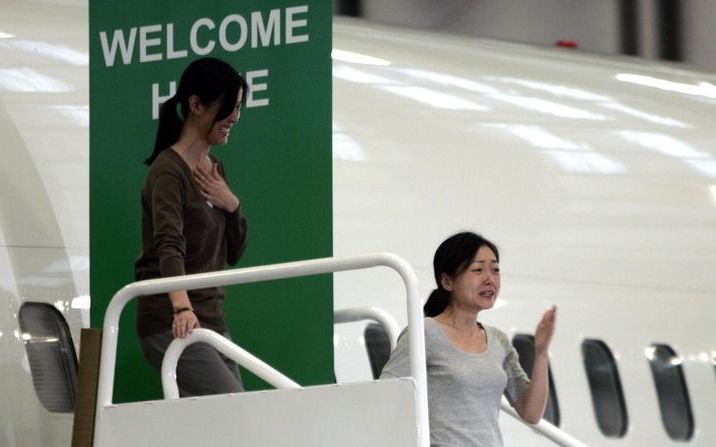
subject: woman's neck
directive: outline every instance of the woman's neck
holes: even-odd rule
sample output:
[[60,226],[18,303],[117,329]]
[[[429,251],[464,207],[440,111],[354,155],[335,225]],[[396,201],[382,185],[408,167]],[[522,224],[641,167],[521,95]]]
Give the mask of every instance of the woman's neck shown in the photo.
[[471,335],[478,329],[477,320],[478,312],[469,312],[460,310],[452,307],[448,307],[440,314],[435,317],[438,322],[451,327],[459,332],[467,335]]
[[182,134],[182,136],[172,147],[173,150],[178,153],[192,170],[198,167],[207,160],[211,147],[203,141],[197,138],[193,138],[188,135]]

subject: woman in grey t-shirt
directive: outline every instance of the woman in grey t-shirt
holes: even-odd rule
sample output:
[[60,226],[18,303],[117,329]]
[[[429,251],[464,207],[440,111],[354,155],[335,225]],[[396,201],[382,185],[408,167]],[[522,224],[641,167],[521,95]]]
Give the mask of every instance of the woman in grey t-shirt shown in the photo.
[[[552,308],[543,315],[535,334],[535,358],[531,381],[520,367],[517,354],[504,333],[493,327],[483,325],[477,321],[479,312],[492,308],[498,295],[500,286],[499,254],[496,245],[476,233],[465,232],[454,235],[443,242],[436,251],[433,263],[437,289],[432,292],[424,307],[425,321],[425,336],[431,445],[435,447],[502,447],[502,439],[498,423],[501,395],[505,395],[521,417],[529,423],[538,423],[543,414],[548,396],[548,349],[555,327],[556,309]],[[408,338],[404,331],[380,378],[399,377],[409,375]]]

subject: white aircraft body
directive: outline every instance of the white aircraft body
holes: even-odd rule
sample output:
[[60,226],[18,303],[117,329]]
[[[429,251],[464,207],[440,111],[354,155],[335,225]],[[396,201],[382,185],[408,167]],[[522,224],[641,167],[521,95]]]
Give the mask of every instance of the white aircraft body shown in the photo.
[[[496,308],[478,317],[512,334],[532,334],[543,311],[554,303],[559,309],[557,333],[551,347],[551,367],[561,418],[560,427],[591,446],[712,445],[716,439],[710,423],[716,413],[715,317],[707,308],[716,291],[713,269],[716,263],[716,154],[711,110],[716,104],[716,77],[677,66],[631,58],[606,58],[560,49],[542,49],[411,31],[367,26],[361,22],[337,23],[334,34],[334,255],[383,250],[403,255],[417,271],[425,298],[433,287],[432,256],[437,245],[449,235],[464,229],[479,231],[496,242],[501,249],[502,290]],[[622,420],[614,420],[619,402],[596,372],[593,386],[605,393],[598,398],[605,434],[600,428],[582,351],[605,348],[618,370],[623,397]],[[403,303],[384,304],[387,279],[356,287],[356,281],[335,276],[335,301],[351,307],[368,298],[406,322]],[[651,365],[657,368],[658,361],[681,368],[691,414],[659,407],[679,400],[675,377],[658,393]],[[397,281],[390,296],[399,296]],[[507,445],[538,445],[532,441]]]
[[[716,111],[716,76],[640,59],[599,57],[562,49],[545,49],[378,26],[361,21],[334,20],[333,108],[334,256],[389,251],[405,258],[415,268],[425,297],[433,287],[431,257],[440,241],[459,230],[479,231],[501,247],[502,289],[496,308],[480,315],[480,320],[528,342],[543,311],[552,304],[559,308],[558,330],[550,350],[559,427],[590,446],[716,446],[716,340],[710,300],[716,292],[716,156],[713,117]],[[31,344],[19,322],[21,308],[36,302],[50,304],[67,324],[77,349],[80,329],[89,325],[89,182],[88,31],[86,2],[32,2],[5,0],[0,8],[0,300],[0,372],[3,399],[0,405],[0,446],[69,446],[73,413],[49,410],[37,393],[45,378],[34,376],[27,356]],[[406,325],[402,286],[390,273],[377,272],[369,279],[354,273],[335,275],[335,309],[369,305],[382,308]],[[336,326],[336,378],[346,382],[372,378],[363,348],[363,324]],[[551,445],[503,415],[505,445]]]

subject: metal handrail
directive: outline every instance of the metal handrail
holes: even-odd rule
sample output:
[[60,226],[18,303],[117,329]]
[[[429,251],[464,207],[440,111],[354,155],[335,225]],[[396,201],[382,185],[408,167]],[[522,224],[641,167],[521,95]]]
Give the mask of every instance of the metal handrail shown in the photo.
[[194,330],[185,338],[176,338],[170,344],[163,358],[161,369],[161,379],[165,399],[179,399],[176,370],[179,359],[184,350],[192,344],[199,342],[207,343],[217,350],[271,385],[280,389],[297,389],[301,386],[252,354],[214,331],[207,329],[199,328]]
[[112,401],[120,314],[128,302],[139,296],[166,293],[173,290],[184,290],[240,284],[383,266],[391,268],[401,276],[405,285],[407,294],[409,348],[411,375],[416,383],[416,411],[419,446],[429,447],[429,428],[423,316],[417,277],[407,261],[391,253],[380,253],[343,258],[326,258],[215,272],[141,281],[126,285],[113,296],[106,310],[104,322],[97,395],[97,417],[100,417],[103,408],[112,405]]
[[386,332],[389,338],[391,352],[396,346],[400,331],[399,325],[393,316],[384,310],[376,307],[356,307],[337,310],[334,313],[334,324],[338,324],[366,320],[371,320],[376,322],[381,325]]
[[[217,350],[271,385],[279,389],[292,389],[301,388],[301,386],[246,350],[212,330],[199,328],[194,330],[185,338],[176,338],[170,344],[163,358],[161,369],[161,380],[165,399],[179,399],[176,370],[179,359],[186,348],[192,344],[199,342],[207,343]],[[376,307],[356,307],[334,311],[334,323],[336,324],[366,320],[371,320],[380,324],[388,334],[391,351],[395,348],[399,334],[399,327],[397,321],[388,312]]]
[[535,424],[531,424],[524,421],[510,404],[503,395],[501,405],[501,409],[508,414],[537,433],[549,439],[556,444],[562,447],[588,447],[587,444],[580,441],[568,433],[545,420],[546,419],[541,419],[539,423]]

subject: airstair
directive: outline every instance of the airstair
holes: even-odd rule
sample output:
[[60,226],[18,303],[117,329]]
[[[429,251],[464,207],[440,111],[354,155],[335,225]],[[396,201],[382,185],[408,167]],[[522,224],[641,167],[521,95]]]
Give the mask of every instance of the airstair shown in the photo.
[[[418,281],[410,265],[400,257],[385,253],[342,258],[327,258],[224,271],[206,274],[142,281],[126,285],[114,295],[106,311],[101,344],[96,404],[93,428],[93,445],[97,447],[137,447],[165,445],[176,447],[203,445],[271,446],[352,447],[366,446],[379,447],[429,447],[429,433],[422,302],[418,294]],[[397,379],[303,387],[242,348],[208,329],[198,329],[185,339],[175,340],[166,353],[162,367],[163,400],[115,404],[112,400],[120,314],[126,305],[134,298],[173,290],[223,286],[377,267],[389,267],[399,274],[405,284],[408,312],[408,327],[411,377]],[[180,398],[176,382],[176,364],[184,348],[195,342],[208,343],[277,389],[271,390],[185,398]],[[359,319],[370,319],[382,325],[394,347],[398,331],[391,317],[374,308],[337,311],[335,319],[337,323]],[[531,427],[537,436],[552,440],[557,445],[568,447],[584,447],[582,443],[543,420]],[[517,418],[507,403],[503,399],[503,409]]]

